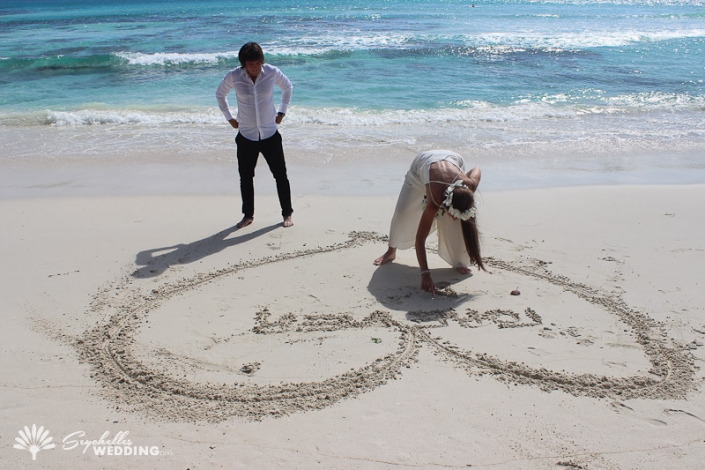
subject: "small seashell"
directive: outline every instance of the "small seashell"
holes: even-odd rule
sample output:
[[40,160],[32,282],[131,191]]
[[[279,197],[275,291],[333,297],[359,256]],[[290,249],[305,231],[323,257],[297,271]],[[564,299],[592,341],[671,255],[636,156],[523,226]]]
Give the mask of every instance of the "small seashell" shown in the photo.
[[516,296],[520,295],[520,291],[518,289],[514,289],[516,290],[511,291],[511,295]]

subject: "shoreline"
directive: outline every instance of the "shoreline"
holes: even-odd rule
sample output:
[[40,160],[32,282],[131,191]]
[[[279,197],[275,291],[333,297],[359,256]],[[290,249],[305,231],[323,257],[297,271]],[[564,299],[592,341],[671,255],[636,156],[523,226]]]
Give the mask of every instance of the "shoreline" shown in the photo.
[[[132,197],[165,195],[226,196],[239,197],[239,180],[236,161],[221,163],[186,162],[174,163],[101,163],[77,162],[40,164],[36,163],[2,164],[3,171],[0,175],[0,200],[35,199],[59,197]],[[563,167],[511,163],[475,162],[466,157],[468,167],[480,166],[484,174],[480,192],[578,187],[661,186],[699,185],[705,183],[705,169],[697,166],[660,166],[646,165],[641,169],[635,164],[609,171],[594,164],[586,165],[575,164]],[[344,196],[397,196],[409,163],[396,160],[387,162],[371,161],[317,165],[295,162],[287,164],[293,195]],[[275,184],[264,159],[260,158],[255,179],[256,195],[276,195]]]
[[[703,145],[697,113],[677,114],[688,122],[666,113],[658,114],[667,121],[660,126],[658,136],[643,135],[643,124],[655,126],[648,114],[629,116],[585,116],[565,119],[457,121],[421,124],[417,122],[357,125],[353,122],[336,125],[297,121],[295,114],[281,129],[293,193],[328,195],[396,195],[410,162],[419,152],[443,147],[463,155],[468,167],[479,166],[483,169],[482,191],[551,187],[658,184],[705,184],[705,166],[702,161]],[[78,126],[0,127],[0,137],[4,151],[0,158],[0,199],[34,197],[174,194],[239,194],[234,130],[216,125],[173,125],[97,124]],[[274,194],[274,186],[266,164],[260,159],[257,171],[257,193]]]

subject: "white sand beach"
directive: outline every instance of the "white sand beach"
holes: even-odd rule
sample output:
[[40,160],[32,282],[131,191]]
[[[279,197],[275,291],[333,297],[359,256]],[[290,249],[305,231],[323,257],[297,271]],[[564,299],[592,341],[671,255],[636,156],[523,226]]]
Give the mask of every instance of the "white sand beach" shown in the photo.
[[[235,231],[240,201],[238,195],[73,195],[0,199],[2,314],[0,457],[3,468],[125,469],[286,468],[698,469],[705,458],[705,400],[702,365],[705,358],[705,298],[702,267],[705,262],[705,185],[588,186],[510,191],[490,188],[481,191],[479,221],[488,271],[462,276],[430,254],[434,278],[442,289],[434,298],[421,290],[414,251],[400,251],[395,262],[378,268],[371,261],[386,249],[384,240],[396,198],[395,189],[372,196],[323,195],[294,189],[295,227],[282,229],[275,196],[258,192],[255,224]],[[24,427],[47,430],[54,446],[33,454],[13,447]]]
[[[0,470],[271,470],[394,470],[405,469],[564,470],[704,470],[705,458],[705,0],[507,1],[245,1],[0,1]],[[372,262],[386,252],[389,226],[406,172],[417,154],[442,148],[462,155],[466,171],[481,167],[477,214],[485,270],[462,274],[441,260],[435,233],[427,239],[428,262],[437,293],[424,292],[415,250],[400,250],[393,262],[377,267]],[[248,140],[262,140],[283,189],[275,128],[280,132],[293,202],[293,227],[283,227],[275,180],[263,157],[256,165],[254,221],[243,229],[238,159]],[[458,180],[447,165],[432,180]],[[410,212],[424,204],[419,193],[407,199]],[[414,221],[402,230],[413,237]]]

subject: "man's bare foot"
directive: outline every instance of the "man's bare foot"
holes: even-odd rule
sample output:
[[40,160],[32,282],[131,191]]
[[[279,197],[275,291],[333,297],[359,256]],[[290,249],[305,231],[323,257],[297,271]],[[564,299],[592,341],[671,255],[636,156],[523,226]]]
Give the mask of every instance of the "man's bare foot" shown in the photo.
[[456,267],[456,270],[461,274],[462,274],[466,275],[471,273],[471,269],[469,267],[465,266],[460,266],[462,267]]
[[392,261],[395,259],[396,255],[396,248],[391,247],[390,246],[385,254],[374,260],[373,264],[378,266]]
[[283,225],[285,227],[290,227],[294,225],[293,221],[291,216],[288,216],[284,218]]
[[236,225],[237,228],[243,228],[248,226],[253,222],[253,218],[246,217],[242,217],[244,218],[237,224]]

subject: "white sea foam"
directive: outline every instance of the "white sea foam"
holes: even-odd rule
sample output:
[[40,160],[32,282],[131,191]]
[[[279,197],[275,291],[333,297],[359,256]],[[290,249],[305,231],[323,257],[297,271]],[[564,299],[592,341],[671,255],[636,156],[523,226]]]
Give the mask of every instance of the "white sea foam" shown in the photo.
[[[587,115],[637,114],[648,112],[705,112],[705,97],[671,93],[637,93],[609,97],[600,91],[590,89],[571,95],[566,93],[520,96],[513,105],[504,106],[476,100],[467,100],[451,102],[433,109],[389,110],[375,110],[355,108],[322,108],[293,105],[287,115],[287,121],[296,124],[309,124],[325,126],[370,127],[405,124],[426,125],[455,123],[529,121],[540,119],[575,119]],[[112,109],[97,104],[87,108],[71,111],[50,110],[20,114],[0,114],[0,125],[13,126],[57,126],[135,125],[148,127],[191,125],[202,126],[223,125],[223,116],[216,107],[207,107],[178,109],[160,108]]]
[[688,38],[705,38],[705,29],[691,29],[689,30],[659,31],[627,30],[623,31],[595,31],[552,33],[523,31],[486,33],[475,36],[466,36],[462,38],[466,46],[474,46],[495,53],[501,53],[512,52],[518,49],[529,49],[550,51],[573,50],[582,50],[601,47],[616,47],[644,43],[651,43],[670,40]]
[[56,111],[47,111],[43,119],[43,123],[53,126],[119,125],[127,124],[148,126],[177,125],[207,125],[222,124],[223,120],[222,114],[218,110],[208,111],[153,112],[130,110],[80,110],[72,112]]
[[[687,178],[679,181],[703,181],[702,150],[705,146],[705,122],[702,111],[675,111],[662,103],[680,98],[655,94],[624,97],[611,108],[581,109],[570,106],[559,106],[540,100],[502,107],[483,102],[465,102],[456,107],[432,110],[371,111],[348,108],[313,108],[292,106],[282,127],[288,160],[294,166],[332,167],[379,165],[398,165],[400,176],[408,160],[416,152],[436,147],[452,148],[481,166],[506,167],[517,173],[519,166],[562,170],[572,182],[589,167],[606,173],[621,172],[625,165],[640,171],[647,165],[659,169],[664,165],[679,169]],[[178,166],[212,164],[224,165],[236,172],[235,133],[215,108],[186,111],[93,109],[74,112],[43,112],[44,126],[7,126],[0,115],[0,141],[4,144],[0,161],[27,162],[101,162],[129,165],[169,164]],[[624,106],[644,107],[661,112],[627,113],[619,111]],[[568,99],[562,95],[546,96],[546,101]]]
[[274,55],[299,55],[303,54],[316,55],[338,50],[364,50],[384,48],[395,49],[406,47],[413,41],[421,37],[413,34],[382,34],[375,32],[364,34],[357,32],[345,32],[341,33],[302,37],[298,39],[290,37],[287,42],[292,45],[282,46],[278,43],[263,43],[263,47],[270,53]]
[[[356,33],[336,35],[330,34],[288,40],[286,46],[279,43],[262,43],[268,56],[319,56],[334,52],[386,49],[394,50],[413,49],[419,44],[423,44],[427,47],[464,47],[474,49],[481,53],[498,54],[514,53],[529,50],[540,50],[548,52],[573,51],[604,47],[614,47],[690,38],[705,38],[705,29],[690,29],[686,30],[662,31],[630,30],[618,31],[548,32],[532,31],[490,32],[468,35],[440,36],[399,34],[401,35],[384,35],[373,33],[367,35]],[[216,64],[221,60],[236,60],[238,55],[237,50],[211,53],[158,53],[118,52],[113,54],[133,66],[167,66],[186,64]]]
[[233,59],[237,59],[238,51],[231,51],[229,52],[207,53],[158,53],[120,52],[115,53],[114,55],[126,61],[131,65],[142,66],[165,66],[191,63],[196,64],[215,64],[222,59],[228,60]]
[[328,108],[324,109],[293,107],[291,118],[297,122],[331,126],[360,127],[368,127],[405,124],[430,125],[451,123],[530,121],[538,119],[575,119],[585,115],[618,114],[634,114],[644,112],[657,112],[698,111],[705,110],[705,97],[662,93],[640,93],[610,98],[597,98],[592,101],[578,104],[570,104],[575,99],[565,94],[549,95],[518,100],[513,106],[501,106],[482,101],[462,101],[454,103],[453,107],[422,110],[387,110],[379,111],[348,108]]
[[[548,52],[575,51],[603,47],[616,47],[690,38],[705,38],[705,29],[665,30],[654,31],[633,29],[620,31],[593,30],[578,32],[531,31],[499,31],[465,35],[383,34],[375,33],[345,32],[288,39],[285,45],[279,42],[262,43],[267,55],[274,57],[318,56],[336,52],[348,52],[385,49],[394,50],[413,49],[421,43],[427,48],[440,47],[463,47],[473,49],[480,53],[495,54],[504,54],[520,52],[528,50],[540,50]],[[115,56],[126,61],[130,66],[162,66],[166,67],[187,64],[216,64],[222,60],[237,60],[238,51],[225,51],[209,53],[165,53],[115,52]]]

